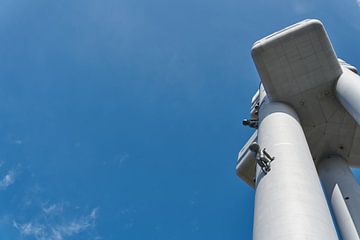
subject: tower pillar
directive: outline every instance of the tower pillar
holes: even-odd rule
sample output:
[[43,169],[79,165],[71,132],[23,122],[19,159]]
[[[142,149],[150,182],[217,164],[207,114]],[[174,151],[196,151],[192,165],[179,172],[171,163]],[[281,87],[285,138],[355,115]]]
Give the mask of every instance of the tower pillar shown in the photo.
[[359,239],[360,231],[360,188],[349,167],[346,161],[339,156],[333,155],[335,156],[330,156],[321,160],[318,166],[319,175],[323,184],[324,190],[328,198],[328,201],[331,205],[338,225],[343,238],[345,240]]
[[299,239],[317,240],[321,239],[334,240],[338,239],[337,235],[318,176],[304,133],[296,113],[291,107],[283,103],[277,102],[266,102],[262,104],[259,114],[258,144],[261,150],[265,148],[268,154],[275,157],[270,166],[270,171],[266,172],[257,164],[255,204],[253,235],[253,240],[295,240]]
[[360,126],[360,76],[348,69],[344,67],[342,67],[343,74],[339,78],[336,85],[336,94],[338,99],[347,111],[354,119]]

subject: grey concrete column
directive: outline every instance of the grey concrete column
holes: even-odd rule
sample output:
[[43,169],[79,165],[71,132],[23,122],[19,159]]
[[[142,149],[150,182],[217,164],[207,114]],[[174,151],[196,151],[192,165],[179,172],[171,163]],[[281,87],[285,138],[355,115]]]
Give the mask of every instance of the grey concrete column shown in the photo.
[[336,94],[338,99],[348,112],[356,121],[360,125],[360,76],[346,68],[342,67],[343,74],[339,78],[336,85]]
[[359,239],[360,229],[360,189],[346,161],[339,156],[331,156],[321,160],[318,166],[319,175],[323,184],[324,189],[328,198],[329,203],[331,203],[335,217],[344,240],[348,240]]
[[337,235],[318,176],[310,151],[297,115],[292,108],[285,104],[278,102],[271,102],[262,104],[260,111],[260,123],[258,131],[258,141],[261,148],[265,148],[268,153],[276,158],[271,164],[271,171],[265,175],[257,165],[257,170],[253,235],[253,240],[305,240],[334,240],[338,239]]

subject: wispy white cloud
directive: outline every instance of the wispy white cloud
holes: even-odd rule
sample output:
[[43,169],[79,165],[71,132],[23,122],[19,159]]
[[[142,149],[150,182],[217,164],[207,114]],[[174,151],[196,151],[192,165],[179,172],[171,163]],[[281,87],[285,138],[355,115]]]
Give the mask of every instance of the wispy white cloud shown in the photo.
[[[35,219],[31,221],[23,223],[19,223],[13,220],[13,226],[19,231],[21,235],[28,237],[32,237],[37,240],[63,240],[95,227],[95,223],[97,216],[98,209],[94,208],[89,214],[66,221],[65,220],[60,222],[48,218],[40,219]],[[54,212],[60,208],[55,204],[48,207],[42,209],[44,213],[49,214],[59,214]]]
[[120,166],[124,164],[124,162],[128,160],[130,156],[129,155],[128,153],[124,153],[122,154],[118,156],[117,155],[116,161],[117,159],[118,166]]
[[122,153],[115,155],[112,159],[104,161],[103,163],[107,165],[112,165],[116,167],[122,167],[124,163],[128,161],[130,157],[129,153],[125,152],[122,152]]
[[302,15],[302,14],[306,14],[312,11],[313,7],[312,2],[307,0],[306,1],[302,0],[296,0],[293,2],[293,6],[296,13]]
[[360,0],[358,0],[356,1],[358,6],[360,7]]
[[63,211],[64,206],[61,202],[60,204],[50,204],[52,205],[45,204],[41,204],[43,205],[42,207],[42,211],[46,214],[48,215],[56,213],[62,213]]
[[93,210],[90,215],[81,218],[59,226],[57,228],[53,229],[57,232],[57,236],[71,236],[75,234],[77,234],[87,229],[92,227],[96,218],[96,210]]
[[16,175],[14,170],[9,170],[11,171],[8,171],[6,175],[0,180],[0,188],[1,190],[5,189],[11,185],[15,182],[15,175]]
[[46,239],[44,238],[45,232],[45,226],[43,225],[34,224],[30,222],[29,223],[19,224],[18,223],[14,221],[13,223],[14,227],[18,229],[21,233],[22,235],[27,236],[33,236],[37,239]]

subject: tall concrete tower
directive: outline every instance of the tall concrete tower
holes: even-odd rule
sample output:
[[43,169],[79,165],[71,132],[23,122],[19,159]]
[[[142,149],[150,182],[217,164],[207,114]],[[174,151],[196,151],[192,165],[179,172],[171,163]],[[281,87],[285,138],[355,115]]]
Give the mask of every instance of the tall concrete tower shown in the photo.
[[337,57],[322,23],[317,20],[306,20],[274,33],[256,42],[252,49],[252,56],[262,82],[251,102],[250,118],[243,121],[244,125],[254,128],[254,133],[239,154],[236,170],[239,177],[255,189],[255,202],[253,232],[253,240],[333,240],[338,239],[335,225],[339,228],[342,239],[347,240],[360,239],[360,189],[349,167],[360,167],[360,78],[356,68]]

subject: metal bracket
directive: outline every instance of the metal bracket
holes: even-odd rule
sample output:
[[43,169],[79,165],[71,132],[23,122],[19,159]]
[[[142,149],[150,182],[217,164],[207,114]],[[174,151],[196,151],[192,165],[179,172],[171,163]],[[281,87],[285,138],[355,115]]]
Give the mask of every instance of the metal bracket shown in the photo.
[[254,113],[257,117],[259,113],[260,106],[259,102],[257,102],[254,108],[255,109]]
[[261,151],[261,149],[258,143],[254,142],[249,146],[249,150],[255,153],[256,155],[255,159],[256,159],[257,164],[261,167],[262,171],[266,174],[271,170],[271,162],[276,158],[271,156],[264,147]]
[[258,119],[252,118],[250,119],[243,119],[242,124],[245,126],[249,126],[249,127],[257,129],[258,127]]

